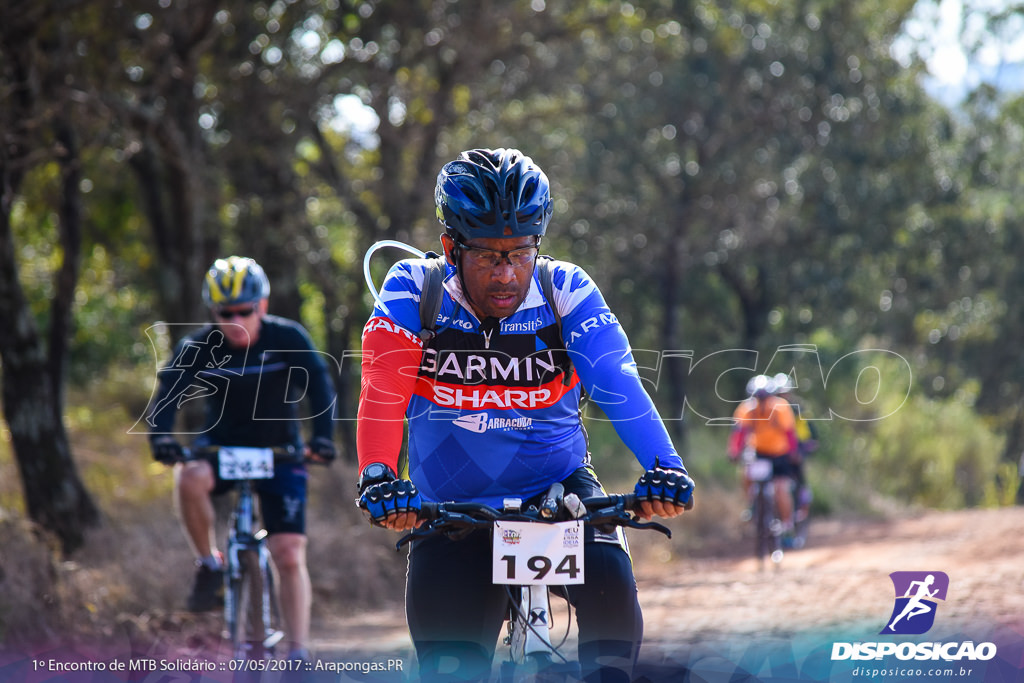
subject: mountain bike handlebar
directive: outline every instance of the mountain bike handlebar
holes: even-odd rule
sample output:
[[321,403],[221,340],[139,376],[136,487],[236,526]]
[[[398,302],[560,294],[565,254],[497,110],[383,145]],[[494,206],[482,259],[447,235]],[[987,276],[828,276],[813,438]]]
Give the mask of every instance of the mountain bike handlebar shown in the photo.
[[[525,510],[501,510],[485,504],[473,502],[462,502],[422,503],[419,516],[425,523],[402,537],[395,546],[399,549],[410,541],[438,534],[456,535],[477,529],[488,528],[498,521],[521,521],[547,523],[577,519],[589,526],[618,526],[631,528],[656,530],[671,538],[671,530],[656,522],[642,522],[633,514],[639,507],[640,502],[634,493],[598,495],[582,499],[583,512],[580,516],[562,520],[556,519],[550,504],[557,497],[552,489],[538,508],[532,506]],[[557,495],[559,504],[561,496]]]

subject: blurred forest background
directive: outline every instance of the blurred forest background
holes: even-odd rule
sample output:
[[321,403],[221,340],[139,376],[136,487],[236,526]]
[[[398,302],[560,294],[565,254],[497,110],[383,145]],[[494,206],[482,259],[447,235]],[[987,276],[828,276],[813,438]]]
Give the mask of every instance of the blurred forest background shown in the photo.
[[[716,498],[734,495],[735,474],[724,458],[725,422],[754,372],[790,372],[820,433],[821,447],[809,466],[818,514],[883,514],[894,506],[948,508],[1019,503],[1018,461],[1024,448],[1024,273],[1024,218],[1019,207],[1024,135],[1024,91],[979,79],[952,103],[926,88],[936,5],[929,0],[649,0],[529,1],[459,0],[0,0],[0,364],[4,421],[0,429],[0,522],[9,541],[0,559],[0,638],[40,638],[79,622],[95,627],[133,620],[145,608],[178,606],[190,577],[189,556],[170,506],[171,474],[153,461],[137,425],[175,335],[207,318],[199,297],[203,271],[217,256],[237,253],[257,258],[272,279],[271,312],[300,319],[337,363],[339,464],[315,475],[313,532],[326,539],[310,553],[334,573],[312,569],[319,594],[363,604],[402,597],[390,536],[367,531],[351,504],[360,331],[372,304],[363,275],[363,254],[379,239],[398,239],[424,250],[438,247],[432,192],[439,167],[467,147],[518,147],[535,159],[551,179],[556,210],[544,251],[584,266],[597,280],[628,333],[649,386],[702,490],[689,544],[718,533]],[[1021,33],[1022,6],[963,0],[965,55]],[[634,480],[637,466],[598,414],[587,416],[597,465],[613,483]],[[376,283],[401,252],[383,250],[372,261]]]

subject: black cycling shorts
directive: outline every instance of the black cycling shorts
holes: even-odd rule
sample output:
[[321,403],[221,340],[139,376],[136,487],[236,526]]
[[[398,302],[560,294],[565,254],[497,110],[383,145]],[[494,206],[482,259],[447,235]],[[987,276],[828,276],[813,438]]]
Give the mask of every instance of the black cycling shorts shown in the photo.
[[[305,534],[308,473],[302,463],[277,462],[275,466],[275,474],[273,478],[256,480],[255,487],[259,502],[261,517],[269,536],[278,533],[290,533]],[[215,483],[211,495],[222,495],[236,488],[236,482],[220,478],[215,455],[207,458],[213,470]]]
[[771,461],[773,470],[773,478],[788,477],[794,479],[799,475],[799,469],[797,464],[792,461],[788,455],[771,456],[758,453],[757,456],[760,459],[766,459]]

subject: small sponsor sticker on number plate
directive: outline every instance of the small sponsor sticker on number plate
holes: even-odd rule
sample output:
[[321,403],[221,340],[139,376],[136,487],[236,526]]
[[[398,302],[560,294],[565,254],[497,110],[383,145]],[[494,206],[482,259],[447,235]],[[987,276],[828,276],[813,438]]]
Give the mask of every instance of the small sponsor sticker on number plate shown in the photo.
[[224,480],[257,479],[268,479],[274,477],[274,463],[273,450],[269,448],[231,447],[220,448],[218,455],[220,478]]
[[492,582],[496,584],[537,585],[560,585],[579,584],[584,583],[583,524],[578,520],[559,523],[510,522],[495,522],[492,549]]

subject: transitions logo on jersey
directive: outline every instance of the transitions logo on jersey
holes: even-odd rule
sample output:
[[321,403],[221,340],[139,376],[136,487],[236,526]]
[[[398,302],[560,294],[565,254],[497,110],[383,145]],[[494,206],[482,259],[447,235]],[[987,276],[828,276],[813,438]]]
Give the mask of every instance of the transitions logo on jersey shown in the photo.
[[892,613],[885,627],[879,634],[917,635],[926,633],[933,625],[937,607],[937,601],[946,599],[949,583],[947,573],[936,571],[898,571],[890,574],[896,595]]
[[525,417],[507,418],[489,418],[488,414],[483,412],[461,416],[453,420],[453,424],[474,433],[483,433],[489,430],[525,430],[532,428],[532,418]]

